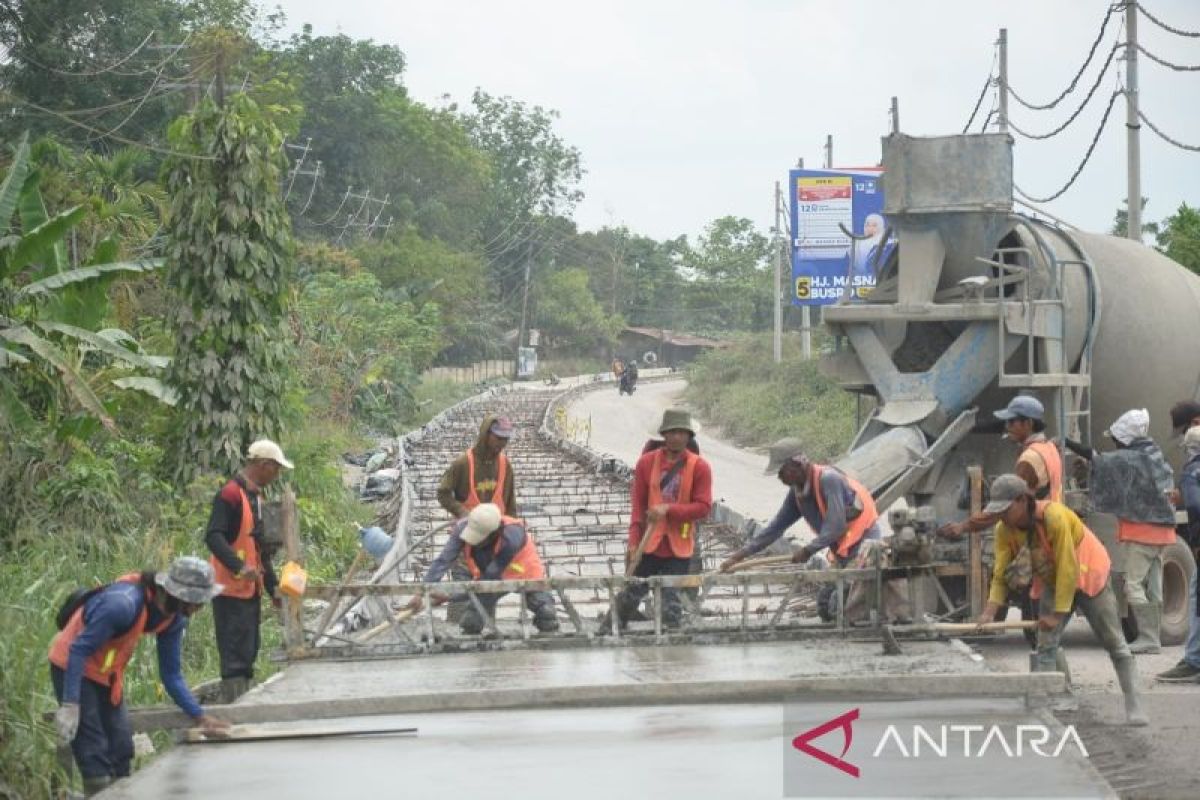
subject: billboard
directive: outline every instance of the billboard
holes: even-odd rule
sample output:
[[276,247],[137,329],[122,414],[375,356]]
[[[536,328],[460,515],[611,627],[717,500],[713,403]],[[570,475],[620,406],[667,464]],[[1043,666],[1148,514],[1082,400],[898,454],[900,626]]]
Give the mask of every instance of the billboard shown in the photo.
[[[789,175],[792,246],[792,305],[824,305],[839,302],[844,296],[849,300],[863,299],[875,285],[877,268],[884,264],[895,241],[883,241],[886,225],[883,213],[883,192],[880,169],[853,170],[792,170]],[[853,232],[855,238],[848,236],[845,231]]]

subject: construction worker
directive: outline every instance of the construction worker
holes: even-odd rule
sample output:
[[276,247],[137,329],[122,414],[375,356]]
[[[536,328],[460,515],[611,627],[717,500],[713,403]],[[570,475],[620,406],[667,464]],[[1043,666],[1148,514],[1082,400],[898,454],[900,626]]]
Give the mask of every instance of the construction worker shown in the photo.
[[[867,568],[871,563],[871,553],[880,543],[881,535],[876,507],[871,493],[856,480],[834,467],[814,463],[806,456],[804,445],[799,439],[787,437],[772,445],[765,474],[775,474],[789,490],[778,512],[770,524],[728,557],[720,566],[721,572],[727,572],[736,564],[770,545],[802,517],[818,536],[793,554],[793,563],[805,563],[814,555],[827,548],[832,552],[834,562],[841,568]],[[867,612],[870,598],[867,582],[855,582],[847,598],[843,616],[851,622]],[[885,610],[891,618],[904,618],[906,614],[905,587],[890,581],[885,584]]]
[[76,607],[62,610],[69,618],[50,644],[49,655],[51,680],[59,707],[54,718],[60,744],[70,746],[88,796],[103,790],[115,780],[129,775],[135,747],[123,697],[124,672],[142,636],[156,635],[160,681],[173,700],[209,736],[226,736],[230,725],[206,714],[189,690],[181,671],[181,644],[190,616],[221,591],[210,565],[200,558],[189,556],[177,558],[167,572],[148,571],[125,575],[108,585],[73,599]]
[[[1188,521],[1184,529],[1188,543],[1195,553],[1200,544],[1200,408],[1198,408],[1183,438],[1182,447],[1184,452],[1185,462],[1181,470],[1179,491],[1183,509],[1187,512]],[[1175,666],[1157,675],[1156,679],[1163,682],[1200,682],[1200,618],[1197,614],[1197,586],[1199,570],[1193,570],[1188,591],[1188,611],[1189,627],[1182,658]]]
[[[1129,647],[1134,654],[1161,652],[1160,635],[1162,608],[1163,551],[1175,541],[1175,516],[1171,498],[1175,492],[1174,474],[1157,444],[1149,436],[1150,417],[1146,409],[1133,409],[1122,414],[1110,427],[1107,434],[1118,447],[1115,451],[1100,453],[1069,439],[1065,442],[1070,449],[1092,464],[1092,497],[1098,511],[1115,513],[1118,523],[1118,540],[1122,555],[1125,594],[1139,634]],[[1119,495],[1111,507],[1101,502],[1105,495]],[[1120,492],[1100,492],[1096,489],[1120,484]]]
[[[646,578],[658,575],[686,575],[694,552],[696,524],[708,516],[712,505],[712,472],[709,462],[688,447],[698,430],[689,412],[682,409],[666,409],[657,430],[664,440],[663,446],[643,453],[636,463],[632,487],[632,509],[626,556],[627,568],[636,577]],[[637,583],[620,592],[615,601],[618,623],[622,627],[636,615],[638,607],[649,591],[647,584]],[[662,592],[662,621],[667,628],[678,628],[682,623],[682,605],[677,588],[664,588]],[[602,634],[611,632],[611,619],[607,613],[600,619],[598,631]]]
[[437,498],[440,505],[455,518],[461,518],[481,503],[493,503],[499,506],[502,514],[516,515],[517,511],[515,480],[509,460],[503,452],[516,430],[509,418],[487,415],[481,422],[478,438],[474,446],[455,459],[442,477],[437,492]]
[[[996,418],[1004,421],[1006,437],[1022,448],[1013,472],[1024,479],[1037,498],[1063,502],[1063,463],[1058,448],[1044,436],[1044,407],[1037,398],[1027,395],[1017,395],[1008,404],[1006,408],[993,412]],[[938,533],[949,538],[960,538],[964,533],[984,530],[995,524],[996,518],[981,512],[964,521],[942,525]]]
[[214,498],[205,540],[211,555],[209,560],[224,591],[213,600],[214,627],[220,665],[220,695],[222,703],[232,703],[250,688],[260,644],[261,601],[264,595],[278,607],[277,582],[268,549],[263,540],[260,491],[277,479],[282,469],[292,469],[293,465],[275,442],[263,438],[250,444],[242,471],[227,481]]
[[988,600],[978,620],[990,623],[1010,592],[1028,584],[1039,605],[1038,629],[1035,671],[1062,671],[1070,678],[1066,660],[1060,646],[1060,637],[1076,608],[1081,611],[1095,634],[1109,654],[1125,699],[1127,722],[1132,725],[1148,725],[1148,718],[1141,709],[1136,691],[1136,665],[1121,628],[1116,599],[1110,583],[1110,559],[1102,543],[1065,504],[1036,498],[1023,477],[1008,473],[993,480],[986,510],[999,518],[995,536],[995,562]]
[[[447,542],[424,576],[423,583],[437,583],[462,555],[472,581],[504,580],[542,580],[545,572],[533,538],[522,520],[503,515],[498,505],[491,503],[478,504],[465,518],[455,523]],[[526,606],[533,615],[534,625],[543,633],[555,632],[559,629],[553,597],[548,591],[525,592]],[[460,621],[462,632],[473,635],[480,634],[486,623],[472,603],[467,605]],[[494,609],[502,593],[481,593],[476,596],[488,614],[494,617]],[[415,612],[422,608],[422,599],[418,594],[409,602],[408,608]],[[440,604],[450,599],[439,593],[434,599],[435,604]]]

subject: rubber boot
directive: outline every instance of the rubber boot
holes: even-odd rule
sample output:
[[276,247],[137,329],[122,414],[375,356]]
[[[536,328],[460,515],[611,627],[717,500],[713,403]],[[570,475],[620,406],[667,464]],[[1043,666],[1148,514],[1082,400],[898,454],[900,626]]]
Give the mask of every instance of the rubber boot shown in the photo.
[[1060,646],[1056,652],[1056,669],[1065,675],[1067,687],[1065,693],[1054,700],[1051,704],[1051,710],[1055,712],[1075,712],[1079,710],[1079,699],[1074,691],[1069,666],[1063,650]]
[[243,676],[227,678],[221,680],[219,691],[219,696],[221,704],[229,704],[233,703],[250,689],[250,684],[249,679]]
[[1161,647],[1160,638],[1161,616],[1162,608],[1160,603],[1129,604],[1131,612],[1136,618],[1138,630],[1137,638],[1129,646],[1130,652],[1136,654],[1155,654],[1160,652]]
[[1127,724],[1131,726],[1145,726],[1149,724],[1148,716],[1141,708],[1136,687],[1136,670],[1135,661],[1132,656],[1124,657],[1113,656],[1112,662],[1118,678],[1120,686],[1124,696]]
[[85,796],[90,797],[96,795],[113,784],[114,780],[111,776],[103,776],[99,777],[83,778],[83,787]]

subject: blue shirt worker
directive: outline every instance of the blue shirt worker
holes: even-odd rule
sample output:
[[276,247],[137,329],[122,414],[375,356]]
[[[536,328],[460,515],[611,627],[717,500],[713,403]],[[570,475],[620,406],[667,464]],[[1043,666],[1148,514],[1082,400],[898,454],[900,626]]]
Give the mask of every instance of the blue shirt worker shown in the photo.
[[62,629],[54,636],[49,653],[51,680],[60,706],[54,718],[60,743],[70,745],[88,796],[102,790],[117,779],[129,775],[134,751],[132,733],[123,699],[124,673],[141,636],[156,635],[160,679],[171,698],[208,735],[220,736],[227,733],[229,725],[206,714],[189,690],[181,671],[181,644],[190,616],[222,590],[209,564],[197,557],[179,557],[166,572],[132,573],[86,595],[70,613]]
[[[424,576],[423,583],[435,583],[441,580],[461,556],[473,581],[542,580],[545,576],[545,571],[532,536],[521,519],[504,516],[496,503],[482,503],[473,508],[468,515],[453,526],[450,537]],[[553,596],[547,591],[524,592],[526,606],[533,616],[534,624],[541,633],[550,633],[559,630]],[[482,632],[485,621],[473,603],[467,606],[460,620],[462,632],[474,636]],[[503,593],[477,593],[480,603],[491,617]],[[423,603],[419,594],[409,602],[408,609],[419,611]],[[450,597],[435,594],[434,603],[446,602]]]
[[[840,568],[861,569],[871,565],[873,550],[880,545],[881,533],[873,497],[867,489],[837,468],[812,462],[805,453],[803,443],[798,439],[789,437],[778,441],[771,447],[766,474],[775,474],[789,490],[774,519],[722,563],[720,570],[727,573],[734,565],[771,545],[789,528],[803,518],[817,536],[793,554],[793,562],[805,563],[814,555],[826,549],[831,551],[834,563]],[[872,602],[870,582],[854,582],[846,601],[844,618],[851,622],[864,617]],[[889,580],[885,585],[884,607],[891,618],[901,619],[907,616],[904,584]]]

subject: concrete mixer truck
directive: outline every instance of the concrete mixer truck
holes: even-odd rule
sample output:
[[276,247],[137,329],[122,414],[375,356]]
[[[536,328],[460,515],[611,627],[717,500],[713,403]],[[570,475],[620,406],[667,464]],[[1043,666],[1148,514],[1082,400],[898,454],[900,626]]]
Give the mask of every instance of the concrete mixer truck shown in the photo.
[[[1006,133],[922,138],[893,133],[883,140],[885,214],[897,244],[876,267],[877,285],[866,298],[848,298],[823,310],[836,349],[822,358],[822,370],[849,391],[874,396],[877,405],[837,465],[860,478],[873,492],[881,509],[898,505],[892,529],[904,533],[926,560],[962,565],[961,580],[940,580],[941,605],[955,605],[963,615],[980,608],[989,562],[987,537],[957,544],[932,537],[937,524],[966,517],[973,475],[976,502],[989,477],[1011,471],[1018,451],[1004,440],[992,414],[1018,392],[1036,393],[1046,408],[1047,435],[1061,443],[1063,435],[1089,444],[1121,413],[1136,406],[1150,409],[1153,435],[1178,470],[1181,452],[1171,436],[1168,408],[1177,400],[1198,397],[1200,373],[1200,278],[1152,249],[1126,239],[1084,233],[1013,211],[1012,140]],[[1179,539],[1165,554],[1163,641],[1179,642],[1187,631],[1187,584],[1195,565],[1189,548]],[[1085,470],[1072,469],[1072,456],[1067,452],[1068,500],[1108,546],[1120,571],[1114,518],[1090,511]]]

